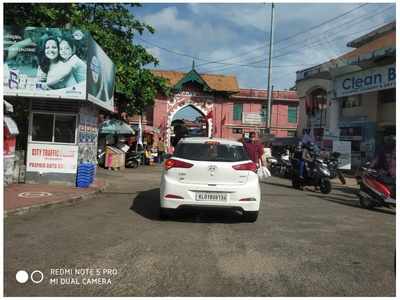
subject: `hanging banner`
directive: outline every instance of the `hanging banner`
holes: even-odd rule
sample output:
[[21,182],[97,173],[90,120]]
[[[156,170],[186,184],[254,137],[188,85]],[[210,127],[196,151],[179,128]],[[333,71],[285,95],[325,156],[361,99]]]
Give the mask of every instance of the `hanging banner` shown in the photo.
[[89,33],[76,29],[67,30],[59,28],[48,28],[32,27],[20,28],[5,26],[3,43],[4,51],[3,59],[4,65],[4,95],[31,97],[44,97],[70,99],[86,99],[87,52],[88,46]]
[[88,100],[110,111],[114,111],[114,97],[115,75],[116,70],[115,66],[111,60],[97,43],[90,37],[88,55],[89,70],[88,71]]
[[395,88],[396,84],[396,68],[394,64],[384,66],[368,69],[358,72],[352,73],[336,78],[334,84],[336,97],[341,97],[374,91],[392,88]]
[[64,145],[44,144],[28,143],[27,162],[27,172],[50,173],[76,173],[77,168],[78,154],[78,146],[74,145]]

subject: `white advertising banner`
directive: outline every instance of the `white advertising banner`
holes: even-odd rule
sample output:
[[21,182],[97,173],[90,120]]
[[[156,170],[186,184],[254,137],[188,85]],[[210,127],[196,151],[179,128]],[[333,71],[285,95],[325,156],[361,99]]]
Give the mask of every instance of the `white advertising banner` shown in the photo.
[[27,172],[52,173],[76,173],[77,168],[78,156],[78,146],[74,145],[60,145],[44,144],[28,143],[27,164]]
[[336,78],[334,83],[335,89],[336,97],[341,97],[374,91],[386,89],[391,88],[395,88],[396,84],[396,69],[395,64],[390,64],[392,65],[388,65],[369,69],[358,72],[352,73]]
[[262,115],[259,113],[243,113],[243,118],[242,122],[245,124],[249,124],[260,125],[262,122]]
[[347,169],[347,170],[351,169],[351,142],[349,141],[333,141],[333,144],[332,151],[340,153],[340,157],[338,158],[339,164],[338,168],[341,169]]

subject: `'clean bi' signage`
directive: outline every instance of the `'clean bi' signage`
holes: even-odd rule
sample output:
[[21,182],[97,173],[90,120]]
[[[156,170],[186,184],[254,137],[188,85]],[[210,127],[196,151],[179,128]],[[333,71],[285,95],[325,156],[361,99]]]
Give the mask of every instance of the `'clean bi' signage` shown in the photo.
[[335,87],[336,97],[341,97],[367,92],[374,91],[391,88],[394,88],[396,83],[396,73],[395,64],[385,66],[373,68],[359,72],[355,73],[348,74],[344,76],[338,77],[335,81]]

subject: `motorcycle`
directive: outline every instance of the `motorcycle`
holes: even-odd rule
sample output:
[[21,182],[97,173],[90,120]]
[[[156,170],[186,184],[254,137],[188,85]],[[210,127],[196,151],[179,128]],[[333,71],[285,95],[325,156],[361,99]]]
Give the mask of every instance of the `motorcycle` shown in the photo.
[[136,168],[141,164],[141,157],[142,157],[141,153],[136,152],[132,151],[128,151],[126,154],[125,160],[125,164],[127,168]]
[[271,172],[273,175],[288,178],[290,178],[291,173],[292,165],[289,155],[283,153],[280,157],[271,162],[270,169],[271,167]]
[[105,165],[105,150],[103,149],[98,149],[97,159],[98,163],[99,166],[104,167]]
[[141,163],[141,156],[142,156],[140,152],[136,152],[135,150],[135,146],[129,146],[123,143],[119,143],[115,146],[119,149],[125,152],[125,167],[128,168],[137,168]]
[[339,167],[339,161],[338,159],[340,155],[341,154],[337,152],[333,152],[330,156],[329,159],[327,159],[324,161],[327,165],[330,172],[330,179],[334,179],[334,178],[338,177],[342,184],[345,185],[346,183],[346,181],[341,170],[337,167]]
[[322,194],[329,194],[331,191],[330,172],[327,165],[323,161],[323,160],[318,158],[314,158],[314,160],[311,164],[311,166],[308,171],[305,165],[304,178],[300,178],[300,160],[296,158],[292,158],[292,186],[297,189],[301,189],[305,186],[314,186],[316,189],[318,186]]
[[395,206],[396,202],[395,189],[395,180],[386,181],[382,174],[371,168],[367,165],[366,167],[362,167],[362,175],[357,177],[360,188],[358,195],[360,202],[361,207],[369,209],[376,207],[387,207],[391,208]]

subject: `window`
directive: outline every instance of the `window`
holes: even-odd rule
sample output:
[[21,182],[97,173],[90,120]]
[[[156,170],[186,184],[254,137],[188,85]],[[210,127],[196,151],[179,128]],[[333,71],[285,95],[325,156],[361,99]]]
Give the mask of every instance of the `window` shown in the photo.
[[33,113],[32,132],[32,140],[35,141],[52,142],[53,132],[52,133],[53,123],[53,117],[55,117],[51,114],[43,114],[35,113],[34,115]]
[[351,96],[345,97],[342,103],[342,107],[344,108],[348,108],[357,107],[361,106],[362,102],[361,97],[362,97],[361,93],[360,95]]
[[243,104],[241,103],[234,103],[233,110],[233,120],[242,120]]
[[264,123],[266,123],[268,114],[267,111],[268,113],[268,104],[264,103],[262,104],[262,108],[261,115],[263,124]]
[[243,128],[233,128],[232,131],[234,134],[242,134],[243,132]]
[[297,123],[297,106],[293,105],[289,105],[288,108],[288,122],[291,123]]
[[75,143],[75,131],[76,117],[67,115],[66,116],[62,115],[55,115],[54,137],[54,142],[61,143]]
[[180,158],[199,161],[208,161],[231,162],[244,161],[249,160],[248,156],[243,146],[223,144],[212,144],[190,143],[179,143],[174,153],[174,157]]
[[379,91],[379,96],[378,96],[381,102],[386,103],[391,103],[396,101],[396,89],[389,89],[385,90]]
[[287,137],[295,137],[296,135],[296,131],[294,131],[290,130],[292,131],[287,131]]
[[33,113],[32,128],[32,141],[43,142],[68,143],[74,144],[76,139],[76,116],[74,115],[61,114],[49,113]]

